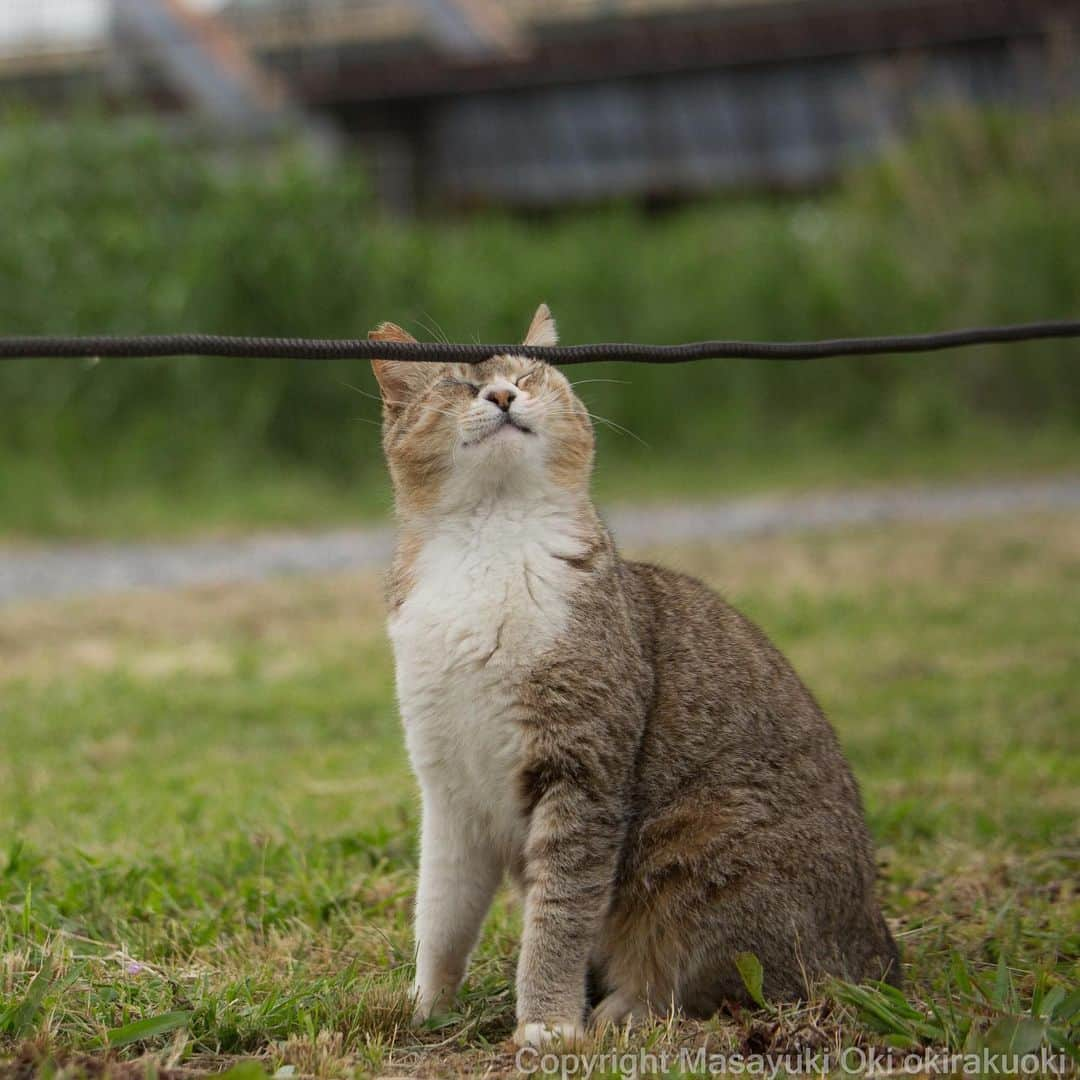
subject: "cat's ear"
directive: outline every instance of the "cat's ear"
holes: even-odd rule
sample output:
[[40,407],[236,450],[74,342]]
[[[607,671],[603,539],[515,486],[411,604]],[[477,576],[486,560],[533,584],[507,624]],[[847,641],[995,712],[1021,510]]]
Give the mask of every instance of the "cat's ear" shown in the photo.
[[522,344],[534,346],[553,346],[558,344],[558,335],[555,321],[549,308],[545,303],[541,303],[537,309]]
[[[384,404],[393,412],[404,407],[426,378],[423,364],[406,361],[379,359],[372,359],[372,367],[380,388]],[[395,342],[416,342],[415,338],[396,324],[384,321],[368,333],[368,340]]]

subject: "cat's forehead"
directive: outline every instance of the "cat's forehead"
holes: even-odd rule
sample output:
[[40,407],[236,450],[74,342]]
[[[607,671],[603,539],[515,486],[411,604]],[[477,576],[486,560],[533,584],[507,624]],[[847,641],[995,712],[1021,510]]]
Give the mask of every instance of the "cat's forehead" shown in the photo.
[[521,375],[525,371],[536,366],[536,361],[514,355],[498,355],[480,363],[461,365],[460,377],[476,382],[488,382],[499,376],[511,378]]

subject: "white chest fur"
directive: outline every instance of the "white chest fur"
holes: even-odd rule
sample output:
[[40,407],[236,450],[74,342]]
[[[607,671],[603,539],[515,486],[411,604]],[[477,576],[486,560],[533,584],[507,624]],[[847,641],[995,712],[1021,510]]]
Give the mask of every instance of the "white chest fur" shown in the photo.
[[529,507],[502,506],[442,520],[425,541],[413,570],[413,587],[389,623],[396,664],[397,689],[410,755],[428,803],[453,816],[456,828],[473,832],[478,842],[496,845],[505,860],[511,859],[523,838],[517,781],[520,759],[518,688],[523,674],[564,630],[574,573],[564,560],[582,550],[569,517],[534,505]]

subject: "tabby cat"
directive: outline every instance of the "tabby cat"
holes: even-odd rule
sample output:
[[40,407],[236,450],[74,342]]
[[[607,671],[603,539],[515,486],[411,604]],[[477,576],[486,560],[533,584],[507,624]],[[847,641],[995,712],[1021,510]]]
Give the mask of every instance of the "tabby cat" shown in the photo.
[[[832,729],[794,670],[759,629],[698,580],[660,567],[622,559],[589,496],[595,441],[588,413],[561,372],[547,363],[504,354],[475,365],[373,361],[383,400],[383,442],[395,492],[400,537],[389,583],[389,621],[406,742],[422,793],[420,874],[415,916],[417,971],[414,991],[418,1021],[450,1006],[495,890],[508,873],[523,899],[523,936],[517,972],[517,1042],[537,1045],[580,1037],[589,1018],[599,1024],[677,1009],[699,1017],[747,997],[734,957],[752,951],[763,964],[765,994],[776,1000],[802,998],[821,976],[899,981],[899,956],[874,896],[875,864],[858,791]],[[555,344],[555,322],[542,304],[528,329],[525,344]],[[386,342],[415,340],[386,322],[369,335]]]

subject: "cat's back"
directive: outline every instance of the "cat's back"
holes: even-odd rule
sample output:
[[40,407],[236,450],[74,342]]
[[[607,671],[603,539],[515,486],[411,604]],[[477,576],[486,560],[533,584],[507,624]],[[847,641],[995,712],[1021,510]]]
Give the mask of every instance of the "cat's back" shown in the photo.
[[653,771],[668,778],[663,783],[698,780],[710,786],[721,784],[729,793],[745,784],[781,812],[815,791],[856,808],[858,793],[833,731],[814,698],[784,656],[752,621],[695,577],[648,563],[625,562],[622,569],[625,589],[630,596],[638,633],[649,637],[654,669],[654,691],[643,751],[643,780]]

